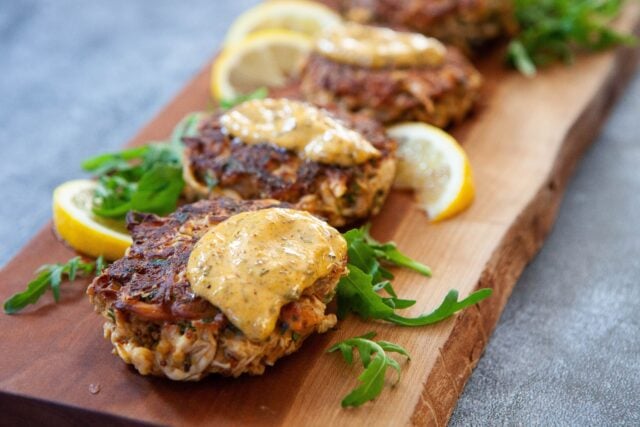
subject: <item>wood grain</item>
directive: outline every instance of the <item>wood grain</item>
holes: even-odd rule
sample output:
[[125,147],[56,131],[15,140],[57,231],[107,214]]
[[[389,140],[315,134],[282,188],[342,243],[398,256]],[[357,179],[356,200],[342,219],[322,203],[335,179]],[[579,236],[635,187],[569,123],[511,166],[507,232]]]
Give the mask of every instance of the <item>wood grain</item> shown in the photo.
[[[435,273],[430,281],[403,271],[397,273],[397,288],[403,296],[420,301],[410,314],[428,311],[453,287],[465,295],[480,287],[492,287],[496,293],[487,301],[433,327],[408,329],[364,322],[352,317],[341,323],[337,331],[311,338],[298,353],[284,359],[263,376],[234,379],[211,377],[199,383],[178,383],[140,376],[110,353],[111,345],[101,337],[101,319],[94,314],[85,294],[86,280],[63,286],[62,303],[54,305],[49,295],[35,306],[16,316],[0,315],[0,407],[3,425],[66,420],[70,424],[143,422],[160,424],[191,425],[206,423],[221,425],[385,425],[392,424],[445,425],[470,373],[478,360],[519,275],[538,250],[552,226],[566,185],[581,155],[593,139],[636,64],[639,50],[626,49],[580,59],[575,66],[554,68],[531,80],[501,68],[498,53],[479,66],[487,77],[486,102],[480,112],[454,134],[464,143],[473,164],[477,183],[477,199],[473,207],[452,221],[430,225],[407,193],[392,192],[382,213],[374,220],[373,234],[381,239],[393,239],[412,256],[431,265]],[[374,329],[380,336],[406,346],[414,358],[404,366],[403,380],[394,388],[386,389],[375,403],[353,410],[341,410],[339,400],[354,387],[357,369],[348,368],[338,356],[323,353],[332,342]],[[66,260],[75,254],[59,242],[47,225],[0,273],[0,299],[22,289],[40,263]],[[208,71],[204,69],[131,143],[138,143],[165,137],[184,114],[207,106]],[[634,2],[619,22],[620,28],[635,29],[639,21],[640,9]],[[90,393],[91,386],[100,385],[98,394]]]

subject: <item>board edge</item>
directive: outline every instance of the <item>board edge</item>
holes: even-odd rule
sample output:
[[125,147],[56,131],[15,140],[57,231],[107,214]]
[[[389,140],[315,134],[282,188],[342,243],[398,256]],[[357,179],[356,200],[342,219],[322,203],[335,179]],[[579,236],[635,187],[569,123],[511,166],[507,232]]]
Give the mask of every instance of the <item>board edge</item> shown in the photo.
[[[458,315],[446,343],[440,348],[437,360],[427,379],[410,419],[410,425],[442,426],[447,424],[453,412],[470,376],[480,359],[504,309],[513,289],[526,266],[534,259],[554,226],[565,191],[582,157],[593,143],[606,121],[616,102],[631,79],[640,62],[640,49],[636,47],[619,48],[614,55],[610,73],[602,83],[597,93],[566,134],[553,166],[544,183],[519,217],[509,228],[494,251],[472,292],[488,287],[494,290],[491,298]],[[640,21],[633,30],[635,34],[640,33]]]

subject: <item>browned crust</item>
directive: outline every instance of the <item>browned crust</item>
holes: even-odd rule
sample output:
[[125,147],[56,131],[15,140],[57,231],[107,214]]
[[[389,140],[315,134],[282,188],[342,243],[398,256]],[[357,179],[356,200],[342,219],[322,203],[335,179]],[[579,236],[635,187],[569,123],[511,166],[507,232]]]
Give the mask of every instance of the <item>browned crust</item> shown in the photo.
[[237,213],[273,207],[287,207],[276,201],[270,200],[244,202],[221,198],[216,200],[202,201],[182,207],[168,217],[159,217],[152,214],[130,213],[127,218],[128,227],[133,239],[133,244],[124,257],[114,263],[104,272],[93,281],[88,290],[88,294],[104,306],[109,305],[120,311],[134,313],[139,317],[151,320],[194,319],[213,317],[219,312],[210,303],[194,295],[185,274],[186,266],[192,249],[201,236],[212,226]]
[[[369,216],[377,212],[390,188],[395,170],[395,160],[396,142],[388,137],[380,124],[366,117],[336,114],[337,118],[351,128],[360,132],[382,155],[360,165],[349,167],[325,164],[305,160],[295,153],[268,143],[253,145],[244,144],[238,138],[232,138],[224,131],[220,121],[221,113],[216,113],[203,123],[198,136],[185,139],[185,173],[192,190],[201,197],[213,197],[223,194],[245,199],[274,199],[289,203],[322,217],[335,226],[341,226]],[[378,179],[381,173],[392,169],[383,179]]]
[[480,74],[470,62],[454,48],[449,48],[444,63],[438,67],[417,67],[402,69],[385,68],[372,69],[335,62],[318,54],[313,54],[309,59],[301,74],[301,90],[307,100],[323,107],[336,107],[352,112],[366,115],[384,123],[390,123],[404,121],[422,121],[441,127],[461,121],[473,107],[479,95],[482,79]]
[[387,26],[397,29],[419,32],[439,39],[467,51],[480,46],[503,35],[513,34],[517,29],[512,0],[318,0],[337,11],[348,19],[357,22]]
[[175,380],[197,380],[210,373],[237,376],[245,373],[257,375],[281,357],[298,349],[304,339],[314,332],[324,332],[336,323],[335,315],[325,313],[326,303],[332,298],[339,279],[346,269],[346,257],[329,272],[304,291],[300,298],[284,306],[281,310],[275,330],[262,342],[251,342],[229,322],[222,312],[207,301],[194,295],[186,276],[186,266],[195,244],[211,227],[238,213],[276,207],[290,207],[275,200],[239,201],[226,198],[217,198],[183,206],[168,217],[135,213],[128,214],[127,222],[134,242],[125,256],[114,263],[91,283],[87,292],[97,311],[107,319],[104,327],[105,335],[114,345],[114,351],[127,363],[133,364],[141,374],[163,375]]

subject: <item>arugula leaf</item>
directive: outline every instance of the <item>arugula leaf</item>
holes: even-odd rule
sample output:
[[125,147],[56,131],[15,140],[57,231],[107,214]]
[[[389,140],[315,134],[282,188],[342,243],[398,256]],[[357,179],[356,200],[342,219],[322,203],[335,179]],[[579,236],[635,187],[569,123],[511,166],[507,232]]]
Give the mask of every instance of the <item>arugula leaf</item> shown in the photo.
[[370,223],[358,229],[353,229],[343,234],[348,245],[348,249],[349,263],[356,266],[373,277],[374,283],[378,283],[381,279],[392,279],[393,275],[387,270],[381,266],[380,260],[388,264],[411,269],[425,276],[430,277],[432,273],[429,267],[412,259],[399,251],[393,242],[381,243],[372,238],[369,232],[370,228]]
[[618,33],[609,26],[612,19],[619,15],[625,3],[625,0],[515,0],[515,12],[521,31],[508,47],[507,59],[514,67],[527,76],[534,76],[538,67],[557,61],[572,63],[576,50],[595,51],[606,49],[618,45],[636,43],[636,38],[631,35]]
[[[398,315],[395,311],[413,306],[417,301],[399,299],[388,282],[374,284],[372,276],[364,272],[354,265],[348,264],[349,274],[341,278],[337,287],[338,317],[343,318],[351,311],[366,320],[374,319],[387,321],[398,325],[415,327],[433,324],[443,320],[463,309],[477,303],[491,295],[492,290],[487,288],[479,290],[458,302],[458,290],[452,290],[447,294],[440,306],[430,313],[413,318]],[[384,298],[376,292],[385,288],[392,298]]]
[[370,223],[361,228],[365,242],[372,248],[373,248],[378,258],[380,258],[396,266],[407,268],[415,271],[427,277],[431,277],[432,273],[431,269],[427,266],[412,259],[399,251],[395,243],[391,242],[381,243],[375,240],[370,234]]
[[86,160],[82,165],[84,169],[98,176],[98,184],[95,191],[92,205],[93,213],[101,217],[116,219],[122,219],[131,209],[163,215],[174,211],[184,186],[182,175],[182,138],[196,135],[204,113],[196,112],[188,115],[175,127],[169,141],[164,143],[154,143],[143,146],[126,149],[120,152],[100,155]]
[[123,150],[117,153],[108,153],[95,156],[84,161],[81,165],[84,170],[95,174],[96,175],[103,175],[109,172],[116,171],[120,171],[131,168],[128,161],[139,159],[145,155],[149,149],[149,146],[142,146],[140,147],[135,147]]
[[[491,293],[490,289],[479,290],[461,301],[458,301],[458,291],[451,290],[438,308],[431,313],[412,318],[408,318],[397,314],[396,310],[406,309],[415,305],[417,301],[399,298],[390,280],[394,276],[381,265],[381,261],[390,264],[411,269],[425,276],[431,276],[430,268],[410,258],[398,250],[395,244],[378,242],[370,236],[368,224],[363,227],[345,232],[344,236],[348,246],[348,274],[340,279],[336,290],[337,294],[338,316],[343,319],[350,311],[366,320],[372,319],[381,320],[404,326],[422,326],[432,324],[445,319],[455,313],[488,297]],[[388,293],[387,297],[380,295],[382,291]]]
[[[103,256],[100,256],[96,259],[95,264],[95,274],[97,275],[101,274],[108,265]],[[70,280],[75,280],[75,275],[72,277],[70,277]]]
[[383,302],[392,308],[397,309],[405,309],[415,305],[416,301],[414,300],[399,299],[390,281],[386,281],[380,282],[373,285],[373,290],[376,292],[383,290],[391,296],[387,298],[382,298]]
[[362,383],[342,399],[342,407],[356,407],[374,399],[381,394],[384,384],[388,366],[397,371],[396,383],[400,380],[401,370],[399,363],[388,355],[387,352],[392,352],[400,354],[410,360],[410,356],[404,348],[396,344],[384,341],[372,341],[376,334],[372,332],[363,336],[345,340],[334,345],[327,350],[328,354],[339,350],[346,362],[351,365],[353,361],[353,348],[357,349],[364,368],[363,372],[357,379]]
[[130,205],[133,210],[144,212],[151,212],[163,215],[173,212],[176,208],[177,202],[184,186],[184,182],[182,176],[182,168],[179,166],[158,164],[143,175],[137,185],[136,191],[132,194]]
[[355,266],[362,271],[370,275],[375,283],[385,279],[390,279],[394,276],[382,267],[379,262],[374,249],[366,243],[360,229],[356,229],[346,232],[344,236],[348,246],[348,256],[349,264]]
[[188,137],[193,137],[197,135],[199,129],[199,125],[204,117],[208,114],[204,112],[193,112],[184,117],[173,130],[170,140],[171,145],[179,149],[178,158],[180,159],[182,155],[182,139]]
[[234,98],[230,99],[224,99],[220,101],[220,106],[223,110],[227,110],[232,108],[247,101],[251,100],[255,100],[267,98],[268,94],[268,89],[265,87],[261,87],[251,93],[247,94],[240,95]]
[[337,286],[337,312],[339,317],[343,318],[350,312],[356,313],[364,319],[386,319],[394,314],[394,309],[384,302],[382,298],[374,289],[371,275],[364,272],[354,265],[348,264],[349,274],[341,278]]
[[[342,294],[342,298],[338,297],[338,315],[343,318],[349,311],[355,312],[366,318],[383,318],[371,315],[367,312],[371,310],[375,312],[381,310],[380,303],[392,309],[404,309],[413,306],[417,301],[398,298],[390,281],[395,276],[382,266],[381,262],[411,269],[429,277],[431,273],[430,268],[410,258],[398,250],[393,242],[381,243],[372,238],[369,232],[370,225],[368,224],[360,228],[348,231],[344,235],[348,245],[349,268],[350,274],[343,285],[338,287],[338,295]],[[391,297],[382,298],[377,293],[383,290]]]
[[131,182],[117,175],[111,176],[106,175],[99,178],[94,193],[92,205],[92,212],[99,216],[107,218],[123,218],[131,208],[131,199],[137,188],[137,184]]
[[187,115],[175,126],[168,143],[156,142],[137,147],[128,148],[115,153],[108,153],[95,156],[84,161],[81,165],[84,170],[99,176],[109,173],[126,171],[135,168],[130,162],[137,161],[143,172],[148,170],[158,162],[181,164],[182,150],[182,137],[188,137],[195,136],[198,130],[198,126],[205,113],[201,112],[195,112]]
[[516,69],[526,76],[533,76],[538,72],[534,61],[525,47],[522,41],[518,40],[514,40],[508,45],[507,56],[508,58]]
[[422,326],[436,323],[446,319],[454,314],[458,311],[475,304],[488,297],[492,294],[492,290],[488,288],[483,288],[473,293],[463,300],[458,301],[458,290],[452,290],[446,295],[440,306],[436,308],[433,312],[419,316],[415,318],[407,318],[394,313],[385,319],[398,325],[405,326]]
[[95,262],[86,262],[77,256],[64,263],[48,264],[42,266],[36,270],[36,275],[35,279],[28,283],[26,290],[15,294],[4,302],[4,311],[8,314],[13,314],[18,312],[30,304],[35,304],[48,288],[51,288],[56,304],[59,300],[60,296],[60,286],[66,277],[69,281],[73,281],[79,276],[87,276],[95,271],[98,275],[101,272],[105,265],[103,257],[99,257]]

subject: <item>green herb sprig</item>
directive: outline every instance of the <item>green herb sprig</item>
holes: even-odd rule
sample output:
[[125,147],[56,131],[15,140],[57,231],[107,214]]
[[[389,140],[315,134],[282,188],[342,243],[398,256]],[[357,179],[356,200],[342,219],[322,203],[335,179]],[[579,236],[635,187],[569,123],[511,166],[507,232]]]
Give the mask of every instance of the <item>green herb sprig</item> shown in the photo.
[[[338,305],[338,317],[343,318],[350,312],[358,315],[366,320],[384,320],[402,326],[409,326],[413,327],[430,325],[446,319],[461,310],[477,303],[488,297],[492,294],[492,290],[487,288],[478,290],[462,300],[458,300],[458,290],[450,290],[440,305],[432,312],[411,318],[402,316],[395,312],[399,309],[404,309],[415,305],[416,301],[412,300],[399,299],[388,282],[375,283],[372,276],[364,272],[354,265],[349,265],[349,274],[341,279],[337,287]],[[382,289],[387,290],[391,297],[384,298],[377,291]]]
[[360,228],[351,230],[343,234],[348,245],[348,251],[349,263],[358,267],[374,277],[375,282],[379,282],[381,278],[389,279],[393,279],[392,273],[383,267],[381,261],[391,265],[408,268],[421,274],[427,277],[431,277],[431,269],[427,266],[410,258],[398,250],[396,245],[393,242],[381,243],[375,240],[370,234],[370,223]]
[[328,354],[339,350],[344,358],[349,365],[353,364],[353,350],[357,349],[362,363],[365,369],[358,378],[361,384],[347,395],[341,402],[343,407],[356,407],[374,399],[381,394],[385,381],[387,368],[392,367],[397,373],[396,383],[400,380],[401,370],[399,363],[386,352],[402,354],[410,361],[410,355],[402,346],[385,341],[373,341],[375,331],[362,336],[345,340],[334,345],[327,350]]
[[15,294],[4,302],[4,311],[8,314],[14,314],[25,308],[28,305],[35,304],[47,289],[51,289],[56,303],[60,300],[60,286],[64,280],[73,281],[78,277],[88,277],[93,273],[100,274],[106,266],[104,259],[100,257],[94,262],[83,261],[81,257],[74,257],[65,263],[47,264],[40,267],[36,272],[36,276],[32,281],[28,283],[26,290]]
[[[338,316],[343,319],[348,313],[354,313],[366,320],[373,319],[386,321],[403,326],[423,326],[433,324],[450,317],[458,311],[477,303],[491,295],[491,289],[481,289],[462,300],[458,301],[458,291],[452,290],[447,294],[441,304],[432,312],[412,318],[397,315],[396,310],[406,309],[416,304],[416,300],[400,299],[391,283],[393,276],[390,271],[383,267],[383,263],[409,268],[427,277],[432,275],[429,267],[410,258],[398,250],[395,244],[389,242],[383,244],[374,240],[369,233],[369,226],[349,231],[343,235],[348,242],[349,273],[339,281],[337,288]],[[387,293],[386,297],[381,295],[382,290]]]
[[[102,154],[86,160],[82,164],[83,169],[97,177],[97,184],[92,203],[92,211],[96,216],[113,219],[123,219],[129,211],[133,210],[164,215],[174,211],[185,185],[182,175],[182,157],[183,149],[182,138],[196,135],[200,121],[205,113],[197,112],[186,116],[175,128],[169,141],[152,143],[143,146],[126,149],[119,152]],[[248,100],[265,98],[268,94],[267,88],[260,88],[252,93],[221,101],[220,108],[228,109]],[[211,187],[217,184],[213,178],[209,178],[206,183]]]
[[558,61],[572,63],[576,51],[597,51],[623,44],[635,43],[636,38],[631,35],[619,33],[610,27],[611,21],[618,16],[626,2],[621,0],[515,0],[515,12],[521,31],[511,42],[508,49],[507,58],[509,62],[525,75],[532,76],[536,74],[537,68]]
[[121,219],[131,210],[154,213],[164,215],[174,211],[184,186],[182,175],[182,137],[195,135],[202,113],[194,113],[187,116],[176,126],[169,142],[161,143],[153,143],[139,147],[130,148],[116,153],[103,154],[89,159],[82,163],[82,168],[98,177],[98,184],[94,193],[92,208],[94,214],[101,217],[116,219]]
[[269,95],[267,87],[261,87],[253,92],[246,94],[240,95],[234,98],[228,99],[224,99],[220,101],[220,106],[223,110],[227,110],[232,108],[246,101],[264,99]]
[[[348,231],[344,235],[348,245],[348,274],[340,279],[337,289],[338,317],[343,318],[349,313],[354,313],[366,320],[383,320],[397,325],[411,327],[430,325],[446,319],[461,310],[477,303],[491,295],[492,289],[480,289],[462,300],[458,300],[458,290],[450,290],[440,305],[431,312],[412,318],[399,315],[396,311],[414,306],[417,301],[399,298],[391,282],[395,276],[383,265],[387,264],[411,269],[427,277],[431,277],[431,268],[405,255],[391,242],[381,243],[372,238],[369,232],[369,224],[361,228]],[[358,406],[376,398],[381,392],[384,385],[387,367],[393,367],[398,373],[398,382],[400,377],[400,365],[385,352],[395,352],[410,358],[406,350],[399,345],[384,341],[373,341],[374,332],[363,336],[349,339],[336,344],[328,349],[329,353],[340,350],[347,363],[353,364],[353,349],[357,348],[365,370],[358,378],[361,384],[342,400],[342,407]],[[388,296],[382,296],[380,292],[385,292]]]

